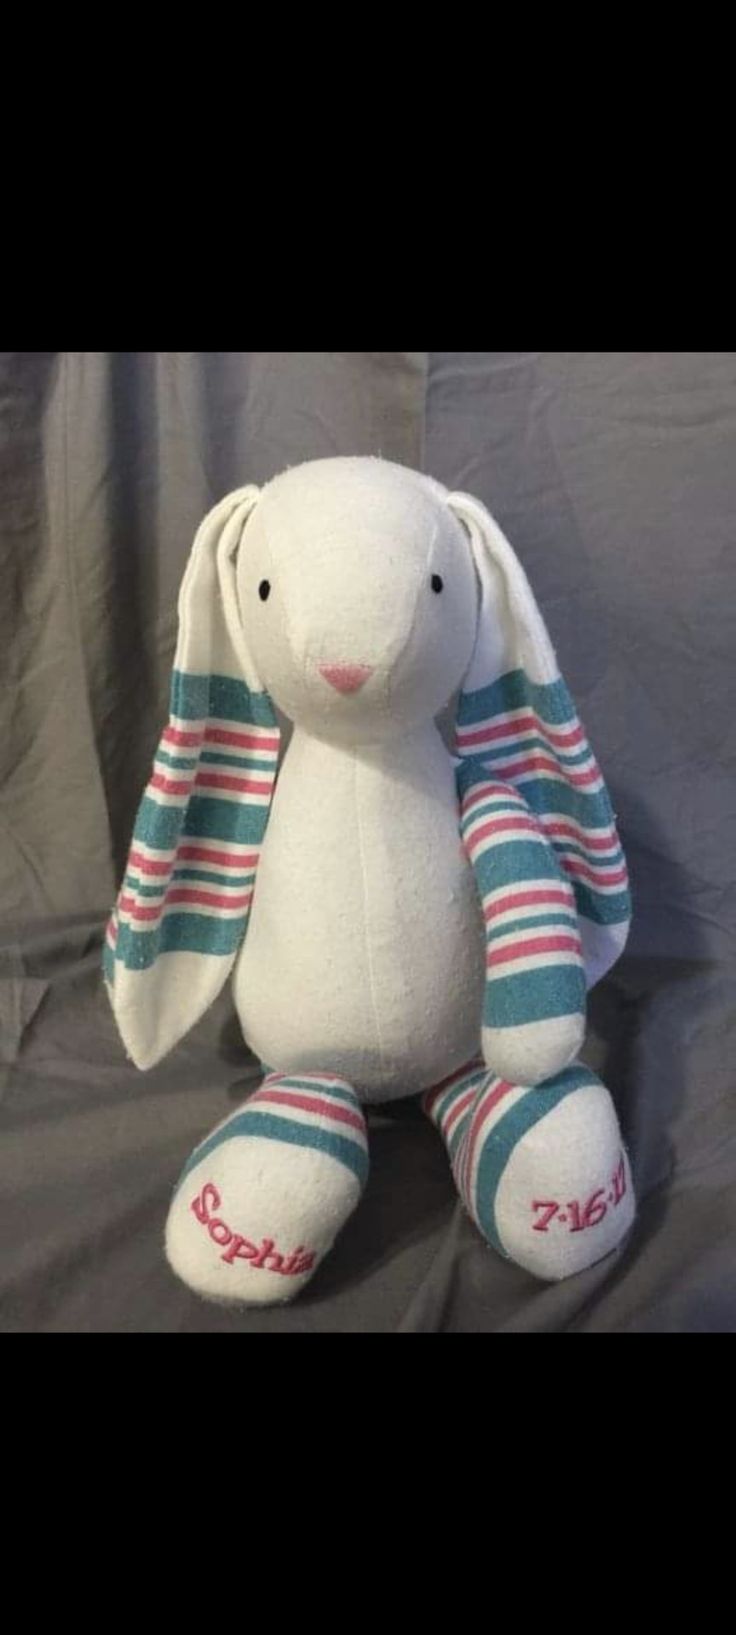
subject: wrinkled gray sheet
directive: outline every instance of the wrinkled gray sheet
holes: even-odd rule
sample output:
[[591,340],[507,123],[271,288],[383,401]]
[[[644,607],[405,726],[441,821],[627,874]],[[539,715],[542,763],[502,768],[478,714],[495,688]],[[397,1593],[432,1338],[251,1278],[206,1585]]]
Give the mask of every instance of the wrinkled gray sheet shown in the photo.
[[[736,1331],[736,684],[736,353],[363,353],[359,354],[0,354],[0,1236],[0,1328],[7,1332],[555,1332]],[[542,1286],[486,1249],[456,1202],[440,1142],[411,1102],[372,1115],[372,1175],[361,1207],[301,1301],[271,1313],[226,1311],[198,1301],[169,1275],[160,1244],[170,1190],[190,1147],[245,1094],[255,1075],[227,994],[161,1067],[141,1076],[125,1060],[99,979],[100,940],[166,704],[179,580],[198,519],[221,493],[306,458],[340,452],[380,452],[480,495],[498,516],[532,578],[570,685],[608,779],[632,871],[635,917],[628,953],[592,997],[586,1056],[603,1074],[619,1106],[641,1200],[638,1226],[621,1256],[557,1287]]]

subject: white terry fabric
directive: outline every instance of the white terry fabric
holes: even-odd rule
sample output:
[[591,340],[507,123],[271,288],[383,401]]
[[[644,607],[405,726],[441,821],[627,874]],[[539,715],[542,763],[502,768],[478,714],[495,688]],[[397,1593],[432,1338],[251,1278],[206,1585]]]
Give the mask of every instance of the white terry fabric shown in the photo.
[[477,1052],[484,976],[484,930],[471,868],[459,842],[453,764],[433,724],[357,751],[295,731],[280,774],[264,846],[250,926],[235,972],[234,995],[244,1034],[260,1059],[282,1072],[326,1068],[347,1078],[367,1101],[416,1093]]

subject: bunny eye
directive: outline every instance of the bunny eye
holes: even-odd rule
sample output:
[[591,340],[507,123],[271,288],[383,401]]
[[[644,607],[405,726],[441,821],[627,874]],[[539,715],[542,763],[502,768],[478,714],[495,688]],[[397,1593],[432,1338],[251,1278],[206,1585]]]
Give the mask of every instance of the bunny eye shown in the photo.
[[266,578],[260,582],[258,589],[258,593],[261,600],[265,602],[268,598],[271,588],[270,583]]
[[443,589],[443,580],[439,574],[434,573],[431,577],[431,588],[435,594],[440,594]]

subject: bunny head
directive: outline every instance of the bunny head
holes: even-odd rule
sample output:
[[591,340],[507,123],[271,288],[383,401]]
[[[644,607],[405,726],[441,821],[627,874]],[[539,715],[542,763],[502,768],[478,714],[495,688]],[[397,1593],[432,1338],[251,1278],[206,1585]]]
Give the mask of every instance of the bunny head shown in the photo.
[[243,531],[232,573],[238,616],[263,687],[288,718],[315,735],[337,742],[373,741],[402,732],[437,715],[459,685],[472,655],[478,616],[478,589],[468,542],[437,486],[408,469],[373,458],[336,458],[311,462],[281,474],[263,489]]
[[606,788],[567,690],[529,583],[508,541],[483,504],[405,468],[373,458],[334,458],[307,463],[282,473],[261,490],[251,485],[228,496],[207,515],[197,534],[181,588],[170,716],[139,811],[126,876],[106,932],[105,971],[120,1032],[139,1067],[153,1064],[200,1017],[223,985],[245,934],[276,775],[280,734],[274,704],[298,726],[315,736],[348,747],[374,743],[431,721],[460,688],[455,746],[462,788],[463,766],[517,787],[543,827],[574,887],[589,984],[599,979],[623,948],[630,920],[626,869]]

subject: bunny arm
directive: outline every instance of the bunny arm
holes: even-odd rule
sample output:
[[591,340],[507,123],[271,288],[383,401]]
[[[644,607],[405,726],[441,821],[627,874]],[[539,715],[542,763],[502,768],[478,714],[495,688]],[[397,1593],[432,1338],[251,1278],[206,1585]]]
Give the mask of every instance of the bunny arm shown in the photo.
[[493,776],[486,768],[465,762],[457,768],[461,839],[475,876],[485,921],[486,971],[481,1046],[486,1065],[501,1077],[517,1084],[536,1085],[551,1077],[573,1061],[584,1038],[586,991],[578,917],[573,891],[535,814],[515,787]]

